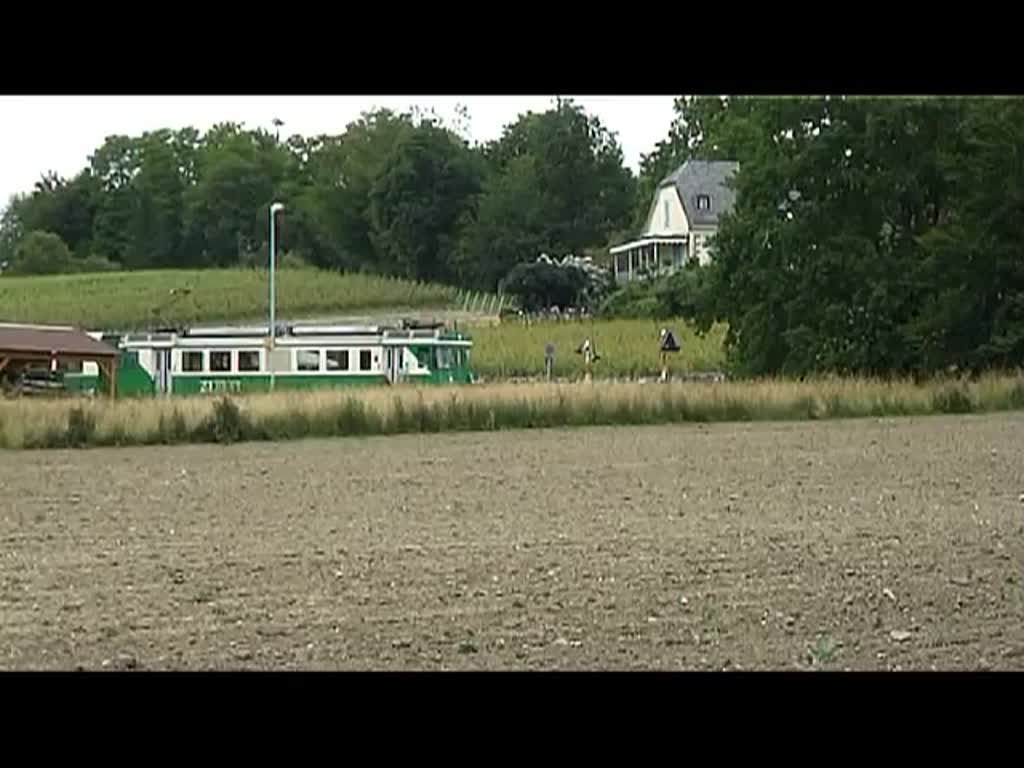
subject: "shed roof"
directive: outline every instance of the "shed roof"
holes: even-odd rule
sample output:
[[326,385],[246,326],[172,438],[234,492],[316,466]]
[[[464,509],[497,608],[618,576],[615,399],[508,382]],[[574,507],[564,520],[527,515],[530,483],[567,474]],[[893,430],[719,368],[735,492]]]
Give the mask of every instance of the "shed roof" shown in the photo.
[[46,356],[71,357],[89,359],[104,359],[117,357],[118,351],[109,345],[93,338],[83,331],[65,326],[55,326],[0,324],[0,357],[17,357],[21,356],[38,357]]
[[[739,163],[732,161],[718,161],[688,160],[660,183],[659,188],[674,185],[691,226],[711,226],[717,224],[720,216],[733,208],[735,201],[735,191],[725,182],[739,169]],[[710,210],[697,209],[697,195],[707,195],[710,199]]]

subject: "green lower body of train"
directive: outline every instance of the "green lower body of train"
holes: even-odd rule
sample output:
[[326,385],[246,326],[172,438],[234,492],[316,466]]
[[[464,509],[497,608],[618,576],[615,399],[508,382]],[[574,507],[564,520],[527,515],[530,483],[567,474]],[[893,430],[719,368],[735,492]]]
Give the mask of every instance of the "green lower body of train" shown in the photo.
[[[275,374],[272,382],[270,373],[172,373],[167,390],[170,395],[254,394],[272,391],[304,391],[399,384],[443,385],[472,383],[474,376],[468,368],[452,368],[402,376],[397,382],[391,380],[382,372],[317,373],[305,374],[288,372]],[[159,392],[155,377],[139,363],[135,355],[128,353],[122,355],[116,373],[116,397],[137,397],[156,396]],[[69,373],[64,374],[64,390],[70,393],[95,394],[109,392],[108,384],[101,373]]]

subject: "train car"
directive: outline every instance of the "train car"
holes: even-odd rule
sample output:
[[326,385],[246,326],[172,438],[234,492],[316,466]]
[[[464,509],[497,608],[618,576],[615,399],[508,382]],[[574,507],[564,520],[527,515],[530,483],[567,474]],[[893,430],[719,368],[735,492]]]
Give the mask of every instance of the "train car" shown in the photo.
[[[378,326],[297,324],[278,328],[271,351],[267,326],[175,329],[125,334],[116,342],[121,351],[117,376],[118,396],[174,395],[263,392],[270,390],[288,390],[361,385],[412,383],[471,383],[474,378],[469,362],[472,341],[468,335],[438,324],[406,323],[398,327]],[[86,363],[80,372],[70,372],[64,375],[65,389],[82,392],[95,392],[102,384],[97,367]],[[100,333],[93,336],[109,340]]]

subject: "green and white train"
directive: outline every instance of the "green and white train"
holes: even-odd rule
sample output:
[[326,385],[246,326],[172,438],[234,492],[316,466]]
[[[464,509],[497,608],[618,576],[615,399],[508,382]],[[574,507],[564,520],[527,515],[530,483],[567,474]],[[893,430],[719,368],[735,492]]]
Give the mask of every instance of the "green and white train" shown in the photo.
[[[116,377],[116,392],[119,397],[172,394],[243,393],[345,386],[398,384],[403,382],[444,384],[471,383],[474,379],[469,362],[472,340],[464,333],[435,324],[405,323],[400,326],[314,325],[297,324],[278,328],[271,350],[267,326],[182,329],[112,335],[91,333],[121,350]],[[85,362],[80,371],[64,373],[64,387],[66,391],[95,392],[106,388],[97,365]]]

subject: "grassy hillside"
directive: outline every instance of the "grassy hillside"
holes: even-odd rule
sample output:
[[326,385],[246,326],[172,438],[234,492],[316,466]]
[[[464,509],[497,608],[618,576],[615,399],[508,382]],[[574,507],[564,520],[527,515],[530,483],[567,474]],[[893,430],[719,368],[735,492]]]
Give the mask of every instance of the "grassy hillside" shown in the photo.
[[[268,276],[265,270],[237,269],[143,271],[49,276],[0,277],[0,322],[29,322],[71,324],[94,329],[138,329],[166,323],[199,323],[244,320],[265,317],[268,304]],[[358,274],[345,275],[308,268],[279,270],[276,277],[277,311],[282,318],[390,308],[432,308],[449,306],[457,296],[454,288]]]

